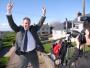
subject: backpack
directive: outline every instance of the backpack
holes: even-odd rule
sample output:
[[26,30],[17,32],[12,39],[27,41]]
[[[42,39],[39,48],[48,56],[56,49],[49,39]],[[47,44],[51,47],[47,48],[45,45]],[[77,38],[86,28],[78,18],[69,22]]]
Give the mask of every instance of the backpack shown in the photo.
[[61,44],[59,43],[57,43],[53,45],[53,52],[57,57],[59,55],[61,47]]
[[78,38],[78,39],[80,43],[81,44],[85,44],[86,42],[86,38],[84,34],[80,34]]

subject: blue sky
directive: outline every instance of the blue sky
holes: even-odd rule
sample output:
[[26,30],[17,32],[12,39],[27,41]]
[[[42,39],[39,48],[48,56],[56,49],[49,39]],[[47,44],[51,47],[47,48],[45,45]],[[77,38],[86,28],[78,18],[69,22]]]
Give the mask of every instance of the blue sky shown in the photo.
[[[60,21],[62,22],[66,19],[64,18],[68,18],[68,20],[72,20],[76,17],[76,13],[79,11],[82,12],[82,0],[13,0],[14,3],[13,12],[12,12],[14,20],[18,26],[19,25],[22,23],[22,19],[26,16],[30,17],[30,18],[32,22],[32,24],[37,23],[38,23],[39,20],[42,14],[41,11],[43,4],[45,4],[47,11],[46,17],[47,17],[45,21],[46,23],[48,22],[49,24],[54,21]],[[8,24],[6,17],[6,6],[9,0],[0,0],[0,31],[5,30],[11,30]],[[90,0],[86,0],[86,13],[90,13]]]

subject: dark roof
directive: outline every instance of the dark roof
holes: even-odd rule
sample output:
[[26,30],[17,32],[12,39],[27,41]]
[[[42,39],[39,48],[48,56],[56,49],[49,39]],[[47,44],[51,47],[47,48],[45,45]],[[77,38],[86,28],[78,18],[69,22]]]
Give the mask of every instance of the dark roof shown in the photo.
[[90,13],[89,13],[87,14],[85,15],[89,17],[90,17]]
[[[79,23],[76,17],[73,21],[73,23]],[[89,13],[85,15],[88,17],[90,17],[90,13]]]
[[60,30],[64,29],[64,27],[63,23],[53,23],[52,28],[53,26],[53,30]]
[[76,17],[73,21],[74,24],[81,23],[82,23],[80,20],[79,22],[77,18]]

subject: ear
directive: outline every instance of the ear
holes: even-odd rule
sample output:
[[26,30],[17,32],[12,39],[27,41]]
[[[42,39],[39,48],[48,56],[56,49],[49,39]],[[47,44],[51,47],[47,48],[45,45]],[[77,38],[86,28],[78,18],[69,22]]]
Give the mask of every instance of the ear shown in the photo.
[[29,22],[28,24],[30,25],[32,23]]

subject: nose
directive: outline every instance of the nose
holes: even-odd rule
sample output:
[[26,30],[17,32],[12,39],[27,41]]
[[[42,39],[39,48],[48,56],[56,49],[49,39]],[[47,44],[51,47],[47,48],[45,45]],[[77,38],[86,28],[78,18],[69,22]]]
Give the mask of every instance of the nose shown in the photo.
[[29,23],[24,23],[27,25]]

